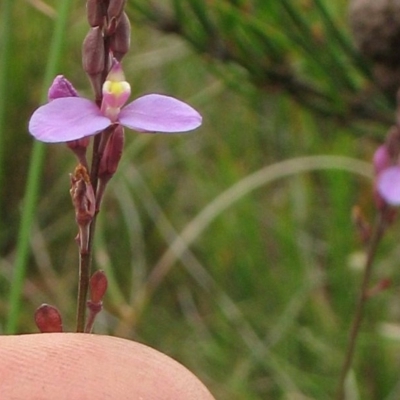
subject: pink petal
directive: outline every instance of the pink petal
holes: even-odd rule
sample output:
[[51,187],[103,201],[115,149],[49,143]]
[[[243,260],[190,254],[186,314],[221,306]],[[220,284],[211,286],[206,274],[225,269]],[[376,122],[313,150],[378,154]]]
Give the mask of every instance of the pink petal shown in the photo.
[[377,181],[377,189],[379,193],[382,197],[388,204],[396,206],[400,204],[400,166],[393,166],[386,169],[378,176]]
[[111,124],[110,120],[102,115],[98,107],[90,100],[78,97],[66,97],[56,99],[38,108],[33,114],[29,122],[29,132],[38,140],[51,143],[64,142],[78,139],[95,134],[105,129]]
[[202,119],[201,115],[189,105],[174,98],[166,96],[154,94],[150,94],[139,98],[130,103],[122,109],[119,115],[119,120],[121,124],[136,131],[149,132],[183,132],[195,129],[201,125]]

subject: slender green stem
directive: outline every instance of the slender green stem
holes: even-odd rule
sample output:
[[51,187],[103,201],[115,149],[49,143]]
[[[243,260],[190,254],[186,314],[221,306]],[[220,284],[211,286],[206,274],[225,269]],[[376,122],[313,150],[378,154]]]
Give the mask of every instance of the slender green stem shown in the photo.
[[[9,68],[11,32],[11,17],[13,0],[4,0],[0,15],[1,15],[0,22],[2,43],[0,57],[0,93],[7,93],[7,85]],[[3,186],[4,156],[4,137],[6,129],[5,122],[7,97],[3,95],[0,98],[0,191]],[[3,198],[2,193],[0,193],[0,201]],[[0,202],[0,210],[2,205]]]
[[372,267],[378,246],[385,230],[386,224],[385,211],[381,211],[375,224],[374,231],[369,244],[366,263],[358,300],[355,311],[349,336],[349,339],[346,353],[339,378],[336,400],[344,400],[345,392],[345,382],[353,361],[356,344],[363,318],[365,306],[368,299],[368,292],[372,270]]
[[[40,185],[45,153],[43,144],[35,142],[33,148],[30,163],[25,193],[16,251],[16,257],[13,275],[9,297],[9,313],[6,323],[5,332],[11,334],[16,332],[18,317],[21,305],[22,290],[25,277],[29,252],[29,244],[36,207]],[[63,0],[59,2],[58,16],[55,22],[55,28],[53,36],[43,84],[43,90],[41,98],[42,102],[45,102],[47,97],[47,91],[53,77],[56,75],[58,66],[63,50],[63,42],[66,35],[69,11],[72,0]]]

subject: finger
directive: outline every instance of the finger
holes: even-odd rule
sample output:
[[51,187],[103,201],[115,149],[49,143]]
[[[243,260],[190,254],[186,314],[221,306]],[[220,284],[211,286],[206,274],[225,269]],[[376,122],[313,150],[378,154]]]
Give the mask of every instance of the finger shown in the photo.
[[180,364],[162,353],[138,343],[118,338],[98,335],[71,333],[51,333],[14,336],[0,336],[0,399],[39,399],[44,400],[63,399],[104,399],[189,400],[215,400],[202,383],[190,372]]

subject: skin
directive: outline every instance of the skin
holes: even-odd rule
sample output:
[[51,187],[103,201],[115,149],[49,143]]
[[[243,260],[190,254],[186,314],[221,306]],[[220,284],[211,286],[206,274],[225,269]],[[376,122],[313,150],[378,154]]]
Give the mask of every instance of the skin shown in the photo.
[[4,400],[41,400],[88,399],[179,400],[214,400],[214,398],[200,381],[182,365],[160,352],[138,343],[119,338],[98,335],[71,333],[45,333],[17,336],[0,336],[0,398]]

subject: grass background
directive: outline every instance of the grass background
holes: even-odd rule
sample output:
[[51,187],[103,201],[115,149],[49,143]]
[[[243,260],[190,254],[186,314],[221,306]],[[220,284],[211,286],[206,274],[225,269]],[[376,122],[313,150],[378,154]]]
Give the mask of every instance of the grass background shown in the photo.
[[[332,399],[341,364],[360,279],[364,252],[351,221],[351,208],[358,203],[370,220],[374,218],[369,159],[390,125],[393,111],[392,101],[375,86],[368,65],[354,49],[347,26],[346,1],[214,1],[187,0],[153,1],[130,0],[126,8],[132,23],[132,48],[123,65],[134,96],[153,92],[169,94],[191,103],[204,117],[203,127],[188,135],[142,135],[128,131],[123,160],[108,188],[97,230],[94,267],[106,271],[111,283],[95,332],[121,336],[149,344],[182,362],[203,380],[217,399]],[[83,1],[3,1],[0,16],[6,20],[0,38],[0,183],[0,331],[5,333],[10,314],[10,288],[21,251],[21,235],[27,237],[26,273],[22,274],[22,307],[15,316],[19,333],[34,332],[33,312],[43,301],[57,306],[62,313],[65,330],[74,330],[77,272],[76,226],[69,196],[69,174],[77,162],[65,145],[45,145],[36,201],[32,206],[29,236],[20,229],[28,204],[24,200],[34,142],[27,132],[27,122],[46,88],[45,74],[61,12],[65,13],[66,28],[61,31],[55,74],[63,73],[84,96],[91,97],[90,85],[81,68],[81,43],[88,29]],[[382,242],[372,281],[390,277],[393,286],[369,301],[348,390],[348,399],[399,399],[400,324],[397,224]]]

